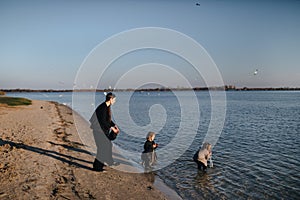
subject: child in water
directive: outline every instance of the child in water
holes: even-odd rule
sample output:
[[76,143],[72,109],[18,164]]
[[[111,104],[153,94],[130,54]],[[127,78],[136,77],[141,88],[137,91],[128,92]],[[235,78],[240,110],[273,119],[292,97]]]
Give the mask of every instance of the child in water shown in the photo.
[[146,170],[152,169],[151,168],[155,163],[157,159],[157,158],[156,154],[154,150],[158,147],[158,144],[154,142],[155,137],[155,133],[153,132],[149,132],[146,137],[146,142],[144,144],[144,151],[142,153],[141,160],[142,158],[142,163]]
[[198,169],[205,172],[207,168],[207,163],[210,158],[211,158],[212,154],[212,148],[211,144],[210,144],[206,142],[202,146],[194,155],[193,160],[197,163],[198,167]]

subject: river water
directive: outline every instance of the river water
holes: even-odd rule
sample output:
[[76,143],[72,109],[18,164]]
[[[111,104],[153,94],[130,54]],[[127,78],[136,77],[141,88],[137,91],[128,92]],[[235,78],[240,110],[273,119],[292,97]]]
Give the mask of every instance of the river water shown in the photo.
[[[116,92],[117,102],[113,107],[114,118],[121,130],[121,134],[115,142],[120,148],[133,152],[142,152],[147,130],[153,129],[157,134],[155,141],[160,144],[158,149],[166,149],[170,152],[174,152],[176,158],[169,163],[165,162],[165,153],[158,153],[158,162],[165,163],[155,172],[167,185],[173,189],[184,199],[299,199],[300,191],[300,91],[226,91],[226,113],[225,122],[220,136],[213,149],[214,168],[209,168],[206,173],[198,172],[196,164],[192,160],[193,154],[201,145],[207,133],[211,119],[211,109],[212,105],[209,93],[204,91],[194,92],[181,91],[176,94],[170,92]],[[95,102],[90,102],[84,98],[90,94],[81,92],[82,103],[86,106],[72,105],[72,93],[57,93],[8,93],[7,96],[18,96],[35,99],[54,101],[68,105],[81,114],[87,120],[95,107],[104,100],[104,93],[96,93]],[[196,112],[188,112],[193,118],[181,118],[184,113],[182,104],[193,106],[190,102],[191,96],[196,96],[199,107],[195,107]],[[188,133],[194,131],[186,128],[183,139],[174,143],[175,133],[179,132],[182,124],[187,125],[184,127],[196,126],[195,135]],[[178,146],[185,151],[177,153]],[[131,159],[139,163],[139,157]]]

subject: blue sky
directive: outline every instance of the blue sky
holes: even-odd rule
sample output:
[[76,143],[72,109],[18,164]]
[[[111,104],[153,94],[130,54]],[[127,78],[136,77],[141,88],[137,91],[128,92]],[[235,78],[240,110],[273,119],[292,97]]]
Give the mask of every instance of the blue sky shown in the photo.
[[[287,1],[228,1],[222,0],[200,1],[178,0],[169,1],[163,0],[145,1],[141,0],[97,1],[89,0],[85,1],[73,0],[62,1],[54,0],[28,1],[2,0],[0,6],[0,88],[65,89],[72,89],[78,69],[93,48],[108,38],[123,31],[135,28],[148,27],[161,27],[178,31],[192,38],[204,47],[216,64],[222,76],[224,84],[240,87],[300,87],[300,1],[295,0]],[[167,57],[164,53],[143,51],[137,53],[134,58],[129,56],[133,66],[136,60],[153,55],[157,62]],[[176,62],[169,62],[170,67],[177,64],[183,70],[189,71],[189,66],[180,61]],[[169,86],[182,86],[171,77]],[[193,81],[192,86],[206,86],[200,81]],[[108,75],[119,70],[117,63]],[[127,80],[126,87],[130,87],[131,82],[136,80],[132,78]],[[259,70],[257,75],[252,75],[255,69]],[[144,59],[145,65],[150,59]],[[200,6],[195,5],[200,2]],[[102,85],[98,87],[108,87]]]

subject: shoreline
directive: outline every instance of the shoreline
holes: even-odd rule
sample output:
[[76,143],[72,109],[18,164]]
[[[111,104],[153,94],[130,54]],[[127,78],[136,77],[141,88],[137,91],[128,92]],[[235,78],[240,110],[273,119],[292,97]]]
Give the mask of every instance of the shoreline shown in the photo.
[[[113,154],[114,160],[118,161],[120,164],[119,166],[113,167],[114,169],[130,173],[137,173],[145,175],[146,179],[147,179],[153,184],[154,188],[158,189],[161,193],[162,192],[167,199],[178,200],[182,200],[182,199],[175,190],[172,189],[164,183],[164,181],[158,176],[151,173],[144,173],[142,169],[138,166],[138,164],[126,159],[125,157],[121,155],[121,151],[117,145],[113,143]],[[71,110],[72,111],[74,116],[78,118],[76,120],[79,124],[80,122],[80,127],[89,126],[89,124],[86,120],[70,107],[66,105],[61,105]],[[88,147],[90,148],[86,148],[89,152],[96,153],[96,149],[92,147]],[[86,141],[87,143],[91,143],[91,141],[87,141],[87,139],[85,138],[80,138]],[[82,133],[83,137],[87,133]],[[83,128],[87,130],[88,127]]]
[[0,178],[1,180],[0,199],[26,199],[30,198],[45,199],[56,199],[60,198],[71,199],[122,199],[125,194],[127,199],[163,199],[172,199],[168,194],[164,194],[160,189],[146,174],[126,173],[106,166],[106,173],[96,172],[92,170],[92,165],[94,157],[86,149],[78,135],[73,119],[73,113],[71,108],[55,102],[33,100],[32,105],[15,107],[5,106],[0,106],[0,130],[1,134],[0,143]]
[[36,93],[43,92],[56,92],[60,93],[67,92],[112,92],[110,91],[119,92],[133,92],[131,91],[140,92],[153,92],[182,91],[300,91],[300,87],[237,87],[229,85],[230,86],[224,85],[226,86],[207,87],[203,87],[183,88],[145,88],[135,89],[131,88],[125,89],[0,89],[0,91],[8,93],[13,92],[33,92],[31,93],[38,92]]
[[[113,143],[113,158],[121,164],[112,168],[124,172],[131,173],[129,174],[136,173],[143,174],[145,177],[147,179],[153,184],[154,188],[155,188],[162,192],[167,199],[178,200],[182,200],[182,199],[176,191],[172,189],[164,183],[164,181],[158,176],[153,174],[156,172],[148,173],[144,173],[144,171],[139,164],[134,162],[130,160],[127,160],[125,155],[124,157],[122,154],[122,150],[117,145]],[[89,137],[85,137],[90,133],[86,133],[89,128],[89,124],[84,118],[71,108],[69,106],[59,104],[69,109],[73,112],[73,117],[77,118],[76,119],[75,122],[79,123],[79,128],[77,125],[77,131],[81,131],[81,140],[85,142],[90,147],[86,147],[86,150],[95,155],[96,151],[96,147],[89,144],[94,143],[93,138]]]
[[164,183],[164,182],[161,178],[156,175],[155,177],[154,186],[158,188],[168,199],[173,200],[182,200],[182,199],[176,191],[172,189]]

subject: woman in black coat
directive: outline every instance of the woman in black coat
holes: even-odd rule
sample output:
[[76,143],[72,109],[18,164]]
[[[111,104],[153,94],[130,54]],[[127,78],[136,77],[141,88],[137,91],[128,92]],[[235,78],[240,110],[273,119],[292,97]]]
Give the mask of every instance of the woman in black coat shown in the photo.
[[111,105],[115,104],[116,98],[113,93],[108,93],[106,96],[106,101],[100,104],[97,108],[92,116],[90,120],[91,124],[91,128],[93,129],[93,133],[95,141],[97,148],[97,154],[95,160],[93,164],[93,169],[96,171],[103,171],[104,163],[106,163],[109,165],[114,165],[114,161],[112,157],[112,144],[111,140],[114,140],[119,132],[119,130],[115,123],[112,120]]

